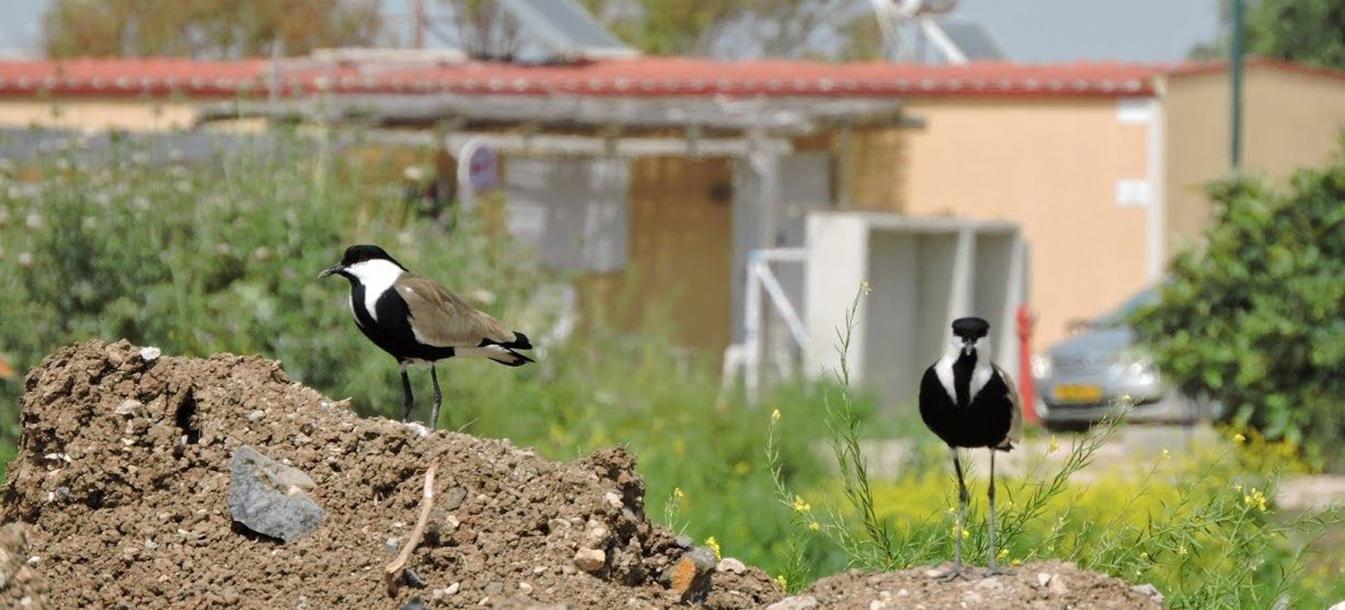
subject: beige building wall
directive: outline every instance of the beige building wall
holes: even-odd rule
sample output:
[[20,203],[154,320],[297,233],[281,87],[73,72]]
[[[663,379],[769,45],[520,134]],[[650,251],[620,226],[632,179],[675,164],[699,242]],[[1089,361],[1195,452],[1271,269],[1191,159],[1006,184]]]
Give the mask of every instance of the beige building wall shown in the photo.
[[107,99],[69,98],[50,100],[36,100],[28,99],[0,100],[0,126],[17,128],[38,127],[81,130],[90,132],[112,129],[130,131],[163,131],[191,128],[197,116],[196,102],[141,99]]
[[904,199],[906,211],[914,215],[954,216],[1019,222],[1030,247],[1030,306],[1039,316],[1033,343],[1038,350],[1064,337],[1069,321],[1103,314],[1146,285],[1146,208],[1117,204],[1117,180],[1147,177],[1148,125],[1121,121],[1116,99],[931,99],[911,101],[909,111],[926,122],[925,129],[908,131]]
[[[1245,78],[1243,166],[1245,170],[1281,182],[1299,168],[1325,164],[1337,149],[1341,130],[1345,125],[1345,79],[1334,76],[1306,73],[1273,66],[1251,65]],[[1227,176],[1229,160],[1229,80],[1225,72],[1172,77],[1165,82],[1166,165],[1166,229],[1169,256],[1185,245],[1198,242],[1209,216],[1210,207],[1203,190],[1206,183]]]

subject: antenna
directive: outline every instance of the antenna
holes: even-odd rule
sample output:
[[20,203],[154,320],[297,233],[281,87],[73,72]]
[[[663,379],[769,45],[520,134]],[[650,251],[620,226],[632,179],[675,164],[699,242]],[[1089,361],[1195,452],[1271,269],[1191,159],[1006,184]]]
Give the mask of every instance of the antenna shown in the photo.
[[919,28],[919,32],[931,42],[950,63],[959,64],[968,62],[968,58],[951,40],[934,19],[935,15],[950,13],[957,7],[957,0],[870,0],[881,30],[887,51],[899,59],[912,57],[910,51],[900,44],[900,32],[903,25],[914,23]]

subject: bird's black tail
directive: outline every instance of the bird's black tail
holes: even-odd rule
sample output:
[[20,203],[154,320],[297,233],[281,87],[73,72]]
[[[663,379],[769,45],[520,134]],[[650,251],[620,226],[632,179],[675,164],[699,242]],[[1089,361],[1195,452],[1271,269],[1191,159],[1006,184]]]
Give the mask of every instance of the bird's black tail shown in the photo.
[[524,333],[515,332],[513,340],[508,342],[499,342],[486,339],[481,342],[482,347],[496,346],[504,349],[500,351],[493,350],[487,357],[496,362],[513,367],[522,366],[536,361],[515,350],[530,350],[534,348],[529,339]]

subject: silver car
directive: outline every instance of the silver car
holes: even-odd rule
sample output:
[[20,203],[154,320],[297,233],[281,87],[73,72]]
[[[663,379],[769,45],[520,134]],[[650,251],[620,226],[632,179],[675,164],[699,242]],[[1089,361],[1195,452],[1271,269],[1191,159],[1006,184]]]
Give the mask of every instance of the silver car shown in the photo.
[[1130,421],[1192,423],[1218,415],[1223,410],[1210,401],[1188,398],[1164,383],[1151,358],[1134,344],[1134,334],[1127,321],[1137,309],[1158,299],[1157,289],[1149,288],[1135,295],[1113,312],[1082,324],[1083,329],[1075,335],[1052,346],[1045,353],[1033,357],[1032,368],[1038,394],[1037,411],[1044,425],[1052,429],[1080,429],[1098,421],[1114,409],[1128,409]]

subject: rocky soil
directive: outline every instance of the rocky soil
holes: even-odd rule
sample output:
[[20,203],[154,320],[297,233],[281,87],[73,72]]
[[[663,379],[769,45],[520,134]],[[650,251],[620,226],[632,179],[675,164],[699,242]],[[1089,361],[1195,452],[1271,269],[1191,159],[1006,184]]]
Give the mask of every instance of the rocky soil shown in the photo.
[[[1021,566],[1013,577],[943,586],[914,571],[877,575],[847,573],[822,580],[802,595],[786,599],[766,573],[734,561],[716,562],[713,553],[652,524],[644,513],[644,487],[631,456],[622,448],[606,449],[575,463],[553,463],[510,443],[359,416],[288,378],[276,361],[220,354],[207,359],[167,357],[123,342],[88,342],[56,353],[26,377],[19,456],[11,463],[0,509],[0,606],[6,608],[163,608],[396,609],[489,607],[502,608],[637,609],[692,605],[711,609],[778,608],[1161,608],[1161,602],[1122,583],[1061,565]],[[385,579],[387,568],[414,537],[430,466],[436,470],[421,539],[394,578]],[[1058,580],[1037,582],[1039,572]]]
[[968,581],[962,580],[946,583],[930,577],[939,571],[926,568],[879,574],[851,571],[823,579],[802,593],[767,606],[769,610],[963,610],[969,608],[1039,610],[1160,610],[1164,607],[1161,595],[1149,585],[1133,586],[1102,575],[1081,570],[1071,564],[1058,562],[1038,562],[1011,568],[1006,574]]

